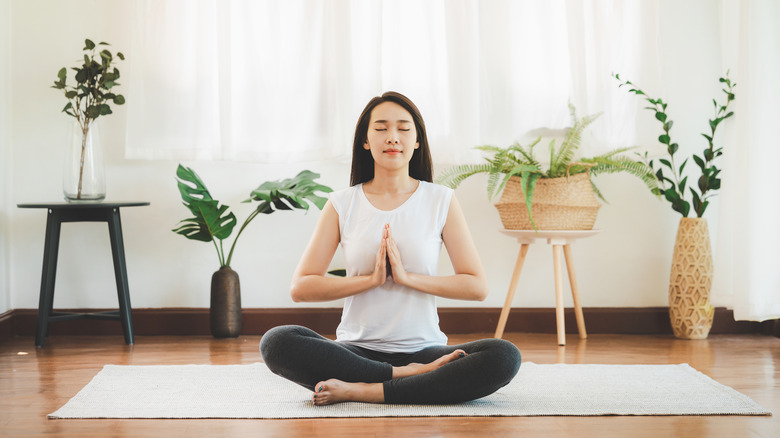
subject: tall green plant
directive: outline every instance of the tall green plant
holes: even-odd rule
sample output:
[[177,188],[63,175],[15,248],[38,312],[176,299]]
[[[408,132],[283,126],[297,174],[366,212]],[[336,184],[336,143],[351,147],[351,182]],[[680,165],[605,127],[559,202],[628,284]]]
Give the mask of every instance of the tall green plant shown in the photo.
[[[119,105],[126,103],[123,95],[114,93],[113,88],[119,85],[120,72],[114,64],[115,60],[113,54],[107,49],[97,51],[100,46],[110,46],[105,41],[97,44],[86,38],[84,47],[83,64],[79,67],[72,67],[75,72],[74,85],[67,85],[67,69],[62,66],[57,75],[57,79],[51,87],[63,91],[65,97],[68,101],[62,111],[75,118],[82,132],[82,137],[77,198],[81,200],[87,136],[92,122],[101,116],[112,114],[109,102]],[[120,52],[116,52],[117,59],[124,60],[124,55]]]
[[242,224],[230,248],[227,258],[225,256],[223,241],[230,236],[237,222],[236,216],[229,211],[229,207],[214,199],[199,176],[190,168],[179,165],[176,172],[178,187],[184,204],[194,216],[180,221],[181,226],[171,230],[189,239],[213,243],[216,249],[221,267],[230,266],[234,250],[239,237],[248,224],[259,214],[270,214],[278,210],[309,209],[309,203],[314,204],[320,211],[327,202],[327,198],[318,196],[317,192],[332,192],[331,188],[313,181],[321,175],[307,170],[302,171],[295,177],[277,181],[267,181],[251,192],[245,203],[257,201],[258,205]]
[[[56,80],[52,88],[62,90],[68,102],[62,111],[76,119],[86,133],[90,122],[102,116],[113,114],[108,102],[112,102],[117,105],[125,104],[125,98],[120,94],[115,94],[111,89],[119,85],[120,72],[113,63],[115,62],[114,57],[109,49],[104,49],[97,52],[99,46],[111,46],[104,41],[97,44],[86,38],[84,47],[83,64],[79,67],[70,68],[75,72],[75,84],[70,87],[67,83],[67,69],[64,67],[59,70]],[[117,52],[116,56],[121,60],[125,59],[121,52]]]
[[650,188],[657,188],[655,177],[649,167],[621,154],[633,148],[619,148],[594,157],[575,159],[576,154],[582,142],[582,136],[585,129],[599,117],[601,113],[578,118],[574,107],[569,105],[572,122],[560,147],[556,149],[554,138],[549,144],[549,166],[545,169],[541,162],[536,159],[534,149],[541,141],[541,136],[526,147],[517,142],[505,148],[489,145],[475,147],[485,153],[485,163],[458,165],[445,170],[437,177],[436,182],[456,189],[464,180],[475,174],[488,173],[487,193],[490,200],[501,192],[511,178],[515,176],[520,177],[521,189],[532,225],[536,228],[531,213],[531,209],[536,183],[539,178],[556,178],[588,172],[591,184],[597,196],[605,202],[606,200],[591,178],[599,174],[624,172],[637,176]]
[[[650,190],[657,195],[662,195],[671,205],[673,210],[678,212],[684,217],[688,217],[692,203],[697,217],[702,217],[709,203],[709,199],[715,196],[720,188],[721,182],[719,175],[721,171],[715,164],[715,159],[722,155],[722,147],[714,147],[714,140],[717,128],[723,121],[733,116],[734,112],[728,110],[729,104],[736,98],[733,90],[736,84],[731,82],[727,72],[726,76],[719,78],[719,82],[726,86],[722,90],[725,95],[725,102],[719,103],[713,99],[715,113],[714,118],[709,120],[709,133],[701,133],[708,143],[701,155],[691,155],[701,173],[697,179],[696,186],[687,187],[691,195],[691,202],[686,200],[687,176],[683,176],[688,157],[678,167],[675,154],[679,151],[679,145],[672,140],[671,133],[673,122],[667,114],[667,103],[660,98],[653,99],[628,80],[623,81],[617,73],[613,76],[622,83],[618,87],[629,86],[629,92],[643,97],[651,106],[646,108],[654,113],[655,117],[662,125],[663,132],[657,140],[665,146],[669,159],[657,159],[661,163],[654,175],[660,187]],[[646,151],[642,159],[650,168],[654,168],[654,160],[648,158]],[[664,167],[669,173],[665,174]]]

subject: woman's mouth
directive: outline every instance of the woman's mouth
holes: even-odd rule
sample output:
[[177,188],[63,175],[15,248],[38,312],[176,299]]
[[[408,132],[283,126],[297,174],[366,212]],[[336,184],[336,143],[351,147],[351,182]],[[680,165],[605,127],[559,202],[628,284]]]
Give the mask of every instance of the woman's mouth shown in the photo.
[[384,150],[384,153],[393,155],[402,153],[401,152],[401,150],[392,148]]

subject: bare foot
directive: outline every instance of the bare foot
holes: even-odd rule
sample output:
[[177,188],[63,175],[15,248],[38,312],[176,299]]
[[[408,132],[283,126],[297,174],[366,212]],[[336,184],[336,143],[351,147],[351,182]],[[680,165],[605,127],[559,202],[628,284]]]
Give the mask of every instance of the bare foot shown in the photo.
[[393,367],[393,373],[392,377],[393,379],[423,374],[432,371],[453,361],[466,356],[467,354],[464,350],[458,349],[449,354],[445,355],[434,361],[427,364],[411,363],[405,366],[399,367]]
[[316,384],[312,400],[314,404],[318,406],[350,401],[377,403],[384,403],[384,391],[382,383],[357,383],[345,382],[335,379],[330,379]]

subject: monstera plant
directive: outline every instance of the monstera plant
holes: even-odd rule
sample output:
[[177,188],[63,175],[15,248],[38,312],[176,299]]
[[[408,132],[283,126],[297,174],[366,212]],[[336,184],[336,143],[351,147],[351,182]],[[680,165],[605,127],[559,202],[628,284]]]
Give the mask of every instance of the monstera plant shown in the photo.
[[210,315],[211,332],[216,337],[235,337],[240,334],[241,322],[240,285],[238,275],[230,266],[238,238],[250,222],[261,214],[270,214],[276,211],[297,209],[308,210],[311,203],[321,210],[328,199],[317,194],[331,192],[331,188],[313,181],[321,175],[307,170],[302,171],[296,177],[275,181],[266,181],[251,192],[249,198],[243,202],[257,202],[257,206],[248,216],[239,229],[225,258],[224,241],[229,238],[238,222],[235,214],[230,211],[229,206],[222,204],[213,198],[202,179],[192,169],[179,165],[177,169],[178,187],[184,204],[193,216],[181,221],[178,227],[171,231],[193,240],[214,243],[220,263],[220,269],[212,275]]

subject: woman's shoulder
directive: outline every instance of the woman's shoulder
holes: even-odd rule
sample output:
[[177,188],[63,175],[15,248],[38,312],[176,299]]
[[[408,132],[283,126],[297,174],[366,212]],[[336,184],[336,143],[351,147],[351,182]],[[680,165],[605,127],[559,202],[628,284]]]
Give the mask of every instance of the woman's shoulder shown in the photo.
[[359,192],[362,188],[362,183],[342,189],[333,191],[329,194],[329,198],[332,204],[338,213],[342,212],[343,207],[349,204]]
[[420,181],[420,187],[424,193],[428,193],[428,195],[438,198],[442,198],[448,201],[453,196],[454,190],[446,186],[430,182],[424,181]]

